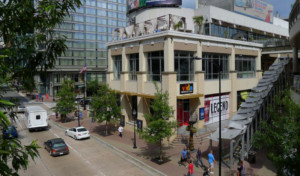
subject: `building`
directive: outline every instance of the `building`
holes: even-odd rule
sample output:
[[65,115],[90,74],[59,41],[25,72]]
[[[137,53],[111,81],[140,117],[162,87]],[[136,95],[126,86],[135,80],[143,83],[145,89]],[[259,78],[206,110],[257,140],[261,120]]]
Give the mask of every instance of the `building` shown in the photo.
[[[142,114],[151,113],[150,107],[155,91],[153,80],[158,83],[159,88],[169,92],[169,104],[175,109],[174,118],[180,125],[177,134],[185,133],[185,126],[189,124],[190,120],[198,120],[196,126],[201,129],[206,125],[219,121],[218,114],[220,108],[222,112],[222,120],[228,119],[235,113],[245,94],[256,85],[262,76],[261,61],[262,49],[266,43],[273,41],[280,41],[288,38],[288,31],[283,20],[274,17],[273,22],[266,22],[213,6],[203,6],[196,10],[174,7],[158,6],[129,12],[129,18],[136,23],[123,28],[116,29],[114,41],[108,43],[108,67],[107,82],[111,88],[120,92],[121,98],[122,113],[125,117],[125,122],[133,121],[132,111],[137,110],[138,119],[143,120],[145,126],[147,123]],[[219,63],[221,68],[222,102],[221,108],[218,107],[219,87],[218,77]],[[203,16],[203,23],[200,27],[194,23],[193,17]]]
[[[69,48],[63,57],[59,57],[54,68],[47,71],[46,74],[36,76],[35,78],[37,85],[38,92],[44,94],[48,93],[51,97],[56,94],[64,80],[71,80],[75,81],[77,92],[84,92],[84,85],[85,76],[87,81],[97,79],[102,82],[106,82],[107,54],[106,43],[112,40],[112,31],[116,28],[126,26],[126,0],[84,0],[81,8],[75,10],[75,12],[71,12],[69,16],[65,17],[64,23],[58,26],[54,29],[54,33],[57,37],[63,35],[67,37],[66,44]],[[87,69],[85,74],[79,74],[80,70],[86,65]]]

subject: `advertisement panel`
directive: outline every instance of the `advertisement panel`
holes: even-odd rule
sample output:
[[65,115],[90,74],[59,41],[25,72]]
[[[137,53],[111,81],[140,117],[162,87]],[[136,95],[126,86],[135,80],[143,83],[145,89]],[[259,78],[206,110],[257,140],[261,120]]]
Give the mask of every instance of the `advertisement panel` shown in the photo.
[[193,93],[193,84],[191,83],[187,83],[189,84],[180,84],[180,94],[186,94]]
[[254,18],[270,23],[273,23],[273,12],[274,8],[273,5],[272,5],[261,0],[235,0],[234,3],[234,11],[241,14]]
[[127,0],[128,5],[128,9],[127,9],[129,12],[135,10],[139,8],[142,8],[150,6],[168,5],[182,5],[182,0]]
[[205,100],[205,124],[207,124],[214,123],[219,121],[219,110],[221,109],[221,120],[229,119],[229,106],[230,108],[229,99],[229,95],[222,95],[221,98],[221,108],[219,106],[219,96],[206,97]]

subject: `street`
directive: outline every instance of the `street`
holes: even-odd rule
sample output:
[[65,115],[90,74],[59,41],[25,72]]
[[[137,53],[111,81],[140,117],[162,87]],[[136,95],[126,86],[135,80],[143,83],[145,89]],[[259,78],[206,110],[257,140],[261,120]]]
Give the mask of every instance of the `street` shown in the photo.
[[[64,176],[68,175],[77,176],[88,175],[86,176],[95,175],[105,176],[108,175],[151,175],[149,171],[138,167],[133,164],[128,160],[122,159],[119,154],[101,144],[92,138],[83,140],[75,140],[71,137],[65,136],[63,129],[57,126],[51,121],[49,121],[50,129],[45,131],[29,132],[24,123],[24,114],[18,114],[19,117],[15,125],[19,133],[19,138],[23,145],[29,144],[36,139],[38,140],[38,144],[41,148],[39,149],[40,157],[35,160],[30,162],[27,170],[19,171],[20,175],[24,175],[57,176]],[[55,157],[50,156],[48,152],[44,149],[43,142],[53,138],[63,138],[69,147],[70,153],[67,155]],[[42,104],[32,104],[24,102],[25,106],[40,105]]]

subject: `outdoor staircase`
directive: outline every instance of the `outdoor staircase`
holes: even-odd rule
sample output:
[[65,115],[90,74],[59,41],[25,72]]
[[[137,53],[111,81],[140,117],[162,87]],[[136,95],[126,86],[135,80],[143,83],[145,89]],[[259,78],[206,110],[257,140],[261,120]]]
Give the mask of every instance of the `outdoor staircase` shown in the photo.
[[[188,145],[189,141],[189,135],[177,135],[175,139],[172,141],[171,145],[174,146],[183,146]],[[193,135],[194,145],[196,144],[200,145],[210,140],[207,138],[213,131],[210,132],[208,132],[200,134],[195,134]]]

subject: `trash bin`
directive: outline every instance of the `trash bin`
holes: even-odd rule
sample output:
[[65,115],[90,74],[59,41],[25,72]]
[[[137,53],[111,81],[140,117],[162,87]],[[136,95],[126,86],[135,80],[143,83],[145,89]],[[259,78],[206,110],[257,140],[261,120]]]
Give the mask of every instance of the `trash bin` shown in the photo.
[[254,164],[256,161],[256,152],[254,151],[249,151],[248,156],[248,162],[252,164]]

